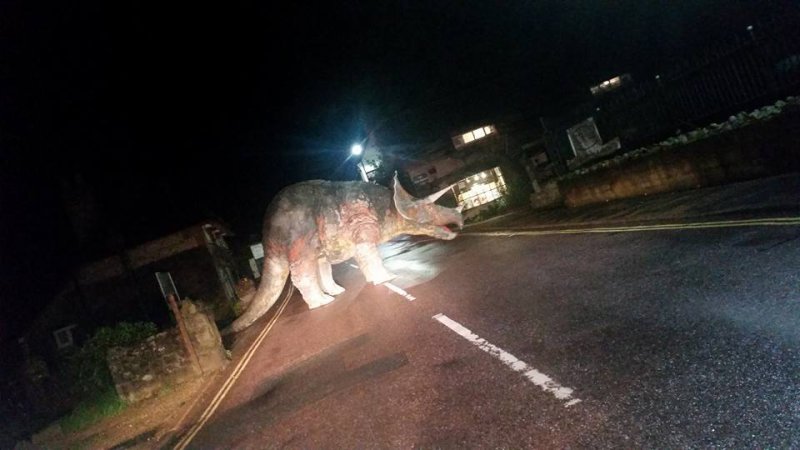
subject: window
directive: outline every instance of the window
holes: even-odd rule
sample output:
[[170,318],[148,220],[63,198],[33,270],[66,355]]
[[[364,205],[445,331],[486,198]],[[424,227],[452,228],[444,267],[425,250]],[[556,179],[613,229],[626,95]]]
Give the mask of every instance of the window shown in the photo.
[[496,133],[496,128],[492,125],[487,125],[459,135],[452,138],[455,148],[460,148],[472,142],[483,138],[489,135]]
[[539,167],[545,165],[549,160],[548,156],[546,152],[540,152],[535,155],[531,158],[532,164],[533,162],[534,167]]
[[459,205],[463,205],[465,210],[471,209],[480,206],[498,199],[502,197],[506,194],[506,185],[499,167],[498,167],[472,175],[458,182],[454,188],[456,193],[456,197]]
[[593,95],[597,95],[611,91],[618,88],[624,84],[626,84],[633,80],[629,74],[623,74],[604,81],[598,85],[590,87],[590,90]]
[[423,173],[413,176],[412,181],[412,182],[417,185],[427,183],[429,180],[429,174],[427,173]]
[[379,160],[364,160],[358,164],[362,176],[362,180],[367,182],[374,181],[377,174],[377,171],[381,164]]
[[74,341],[73,334],[72,330],[78,326],[73,324],[66,327],[55,330],[53,333],[56,343],[58,349],[63,349],[74,345]]

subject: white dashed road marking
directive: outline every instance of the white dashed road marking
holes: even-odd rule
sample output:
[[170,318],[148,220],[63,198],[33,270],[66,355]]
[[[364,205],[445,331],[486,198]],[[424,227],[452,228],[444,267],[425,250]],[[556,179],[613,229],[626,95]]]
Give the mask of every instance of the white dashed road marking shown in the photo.
[[[410,294],[406,291],[399,287],[389,282],[386,282],[381,284],[387,287],[387,288],[400,295],[407,299],[409,301],[413,301],[417,298]],[[353,264],[348,264],[352,267],[358,269],[358,266]]]
[[382,284],[385,286],[396,293],[404,297],[409,301],[413,301],[417,298],[413,296],[404,290],[399,287],[387,282]]
[[[556,398],[565,402],[564,406],[569,407],[582,401],[573,397],[573,388],[561,386],[558,382],[507,352],[481,338],[459,323],[442,314],[438,314],[432,317],[479,348],[500,360],[515,372],[521,372],[525,378],[545,391],[553,394]],[[388,282],[384,286],[404,297],[409,301],[413,301],[417,299],[404,290]],[[355,269],[358,265],[348,264]]]
[[543,390],[552,394],[558,399],[564,401],[564,406],[569,407],[582,401],[572,397],[573,389],[571,388],[562,386],[557,382],[548,376],[540,372],[525,362],[520,360],[513,355],[488,342],[457,322],[442,314],[438,314],[432,317],[482,350],[497,358],[514,371],[522,373],[529,381],[543,389]]

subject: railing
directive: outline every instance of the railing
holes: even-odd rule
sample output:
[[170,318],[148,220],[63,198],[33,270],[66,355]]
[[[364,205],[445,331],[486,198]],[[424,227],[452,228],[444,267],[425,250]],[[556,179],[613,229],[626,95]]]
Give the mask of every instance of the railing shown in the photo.
[[579,106],[560,116],[543,119],[543,123],[551,134],[548,143],[549,153],[558,152],[556,160],[563,160],[571,155],[571,150],[559,134],[563,134],[568,127],[589,116],[593,116],[604,139],[621,138],[623,152],[651,143],[680,131],[688,131],[715,121],[720,121],[739,111],[762,106],[784,96],[800,94],[800,14],[788,14],[779,18],[757,23],[714,48],[708,49],[701,57],[685,61],[666,72],[644,81],[639,81]]

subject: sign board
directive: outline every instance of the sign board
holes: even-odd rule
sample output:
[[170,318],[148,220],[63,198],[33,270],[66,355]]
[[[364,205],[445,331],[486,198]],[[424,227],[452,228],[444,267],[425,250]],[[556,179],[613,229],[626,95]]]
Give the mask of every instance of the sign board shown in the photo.
[[580,123],[575,125],[567,130],[567,134],[573,151],[576,157],[580,157],[588,155],[593,155],[600,152],[603,143],[593,117],[589,118]]
[[180,299],[180,297],[171,276],[170,272],[156,272],[155,275],[160,288],[161,292],[165,299],[171,294],[175,296],[176,299]]
[[258,264],[255,259],[256,258],[252,258],[250,259],[249,260],[249,265],[255,279],[259,279],[261,274],[259,269]]
[[262,243],[257,243],[259,244],[254,244],[250,246],[250,249],[254,259],[260,259],[264,258],[264,249]]

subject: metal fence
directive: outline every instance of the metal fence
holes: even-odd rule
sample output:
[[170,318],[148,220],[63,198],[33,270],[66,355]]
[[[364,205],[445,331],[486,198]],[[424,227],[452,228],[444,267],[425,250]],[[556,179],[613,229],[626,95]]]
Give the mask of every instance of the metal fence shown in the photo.
[[714,48],[709,49],[700,57],[682,62],[669,71],[656,75],[652,79],[636,82],[576,107],[560,116],[543,119],[543,124],[549,131],[548,150],[565,169],[564,161],[573,155],[565,136],[567,128],[588,117],[593,116],[604,139],[621,138],[623,152],[654,142],[680,131],[688,131],[715,121],[725,120],[728,116],[742,110],[758,107],[785,96],[800,94],[800,14],[788,14],[781,17],[756,23]]

